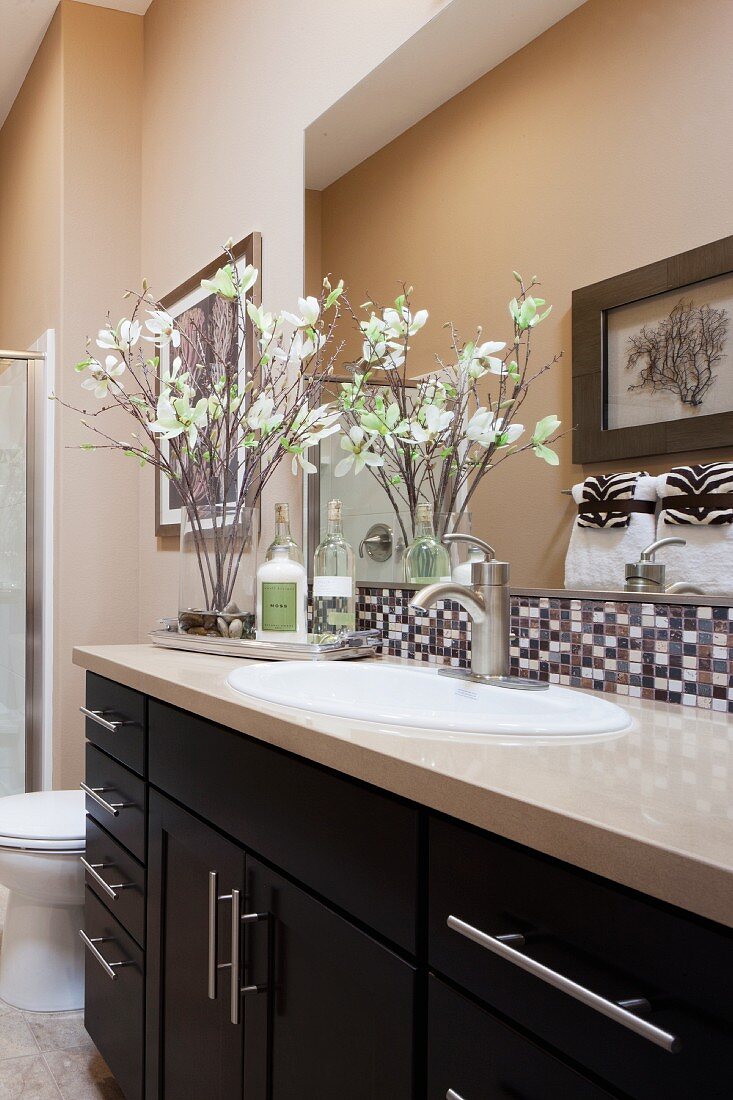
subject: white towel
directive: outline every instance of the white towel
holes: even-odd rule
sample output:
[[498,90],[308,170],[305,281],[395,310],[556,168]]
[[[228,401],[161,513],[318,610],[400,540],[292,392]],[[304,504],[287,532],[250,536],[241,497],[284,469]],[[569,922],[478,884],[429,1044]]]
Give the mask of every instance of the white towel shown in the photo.
[[[659,516],[656,535],[658,539],[669,537],[680,537],[686,540],[687,546],[674,546],[658,551],[656,557],[666,564],[666,584],[689,582],[703,589],[706,594],[717,595],[730,595],[733,591],[733,524],[713,525],[677,525],[665,524],[663,511]],[[661,500],[666,494],[666,474],[657,478],[657,493]]]
[[[638,561],[641,551],[655,540],[655,517],[653,513],[631,513],[628,527],[599,529],[578,527],[573,515],[572,530],[565,565],[565,589],[597,589],[618,590],[623,589],[625,581],[625,568],[627,563]],[[637,480],[633,499],[657,501],[657,478],[645,475]],[[582,503],[584,482],[573,485],[572,494],[576,504]]]

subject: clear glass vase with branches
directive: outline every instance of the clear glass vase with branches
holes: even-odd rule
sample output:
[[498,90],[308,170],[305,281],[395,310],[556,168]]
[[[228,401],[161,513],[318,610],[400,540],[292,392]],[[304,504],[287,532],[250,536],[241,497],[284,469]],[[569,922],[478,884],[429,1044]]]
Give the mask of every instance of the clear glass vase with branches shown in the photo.
[[[231,609],[243,557],[253,537],[252,527],[258,502],[283,460],[290,460],[293,473],[316,471],[307,454],[322,438],[339,430],[339,410],[333,404],[320,402],[323,385],[333,369],[335,338],[343,287],[326,284],[320,298],[299,299],[298,312],[269,313],[251,302],[251,291],[259,275],[253,266],[238,268],[229,243],[225,248],[227,262],[202,287],[214,296],[214,324],[208,328],[190,312],[180,328],[143,282],[142,292],[127,292],[133,303],[131,314],[114,325],[109,317],[97,336],[96,350],[76,365],[84,388],[97,403],[93,410],[60,401],[75,411],[97,439],[81,445],[86,450],[113,450],[160,472],[174,484],[186,515],[184,527],[198,575],[200,607],[191,608],[188,621],[179,618],[179,629],[246,637],[252,623]],[[115,410],[128,414],[131,431],[122,439],[106,427],[105,416]],[[249,328],[255,352],[251,365],[243,362]]]
[[[409,287],[387,308],[367,301],[368,319],[361,318],[345,296],[342,307],[361,332],[362,357],[353,369],[353,381],[341,383],[339,400],[343,429],[339,446],[347,453],[335,468],[336,477],[367,469],[383,489],[396,514],[406,543],[413,538],[417,506],[422,500],[431,503],[438,537],[459,527],[484,476],[510,457],[530,450],[551,465],[559,461],[550,444],[557,440],[561,421],[553,414],[541,418],[530,435],[517,419],[530,389],[562,357],[560,353],[534,370],[530,366],[533,332],[551,311],[536,294],[537,278],[527,284],[514,272],[520,290],[508,305],[513,331],[509,341],[485,341],[480,327],[473,339],[462,342],[454,325],[448,324],[451,354],[446,359],[436,355],[436,369],[416,379],[410,375],[410,342],[429,320],[426,309],[413,312]],[[408,532],[402,514],[406,512],[412,524]]]

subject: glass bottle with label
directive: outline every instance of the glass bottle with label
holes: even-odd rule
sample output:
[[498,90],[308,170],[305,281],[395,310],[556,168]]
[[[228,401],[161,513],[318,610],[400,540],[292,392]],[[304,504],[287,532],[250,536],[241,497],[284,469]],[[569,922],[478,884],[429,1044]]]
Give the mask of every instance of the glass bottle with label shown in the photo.
[[260,566],[257,577],[256,640],[307,643],[307,580],[304,566],[290,557],[287,545],[282,544],[274,547],[271,558]]
[[451,570],[449,552],[435,535],[431,505],[425,501],[417,504],[415,516],[415,537],[405,553],[404,561],[405,581],[411,583],[426,584],[441,580],[451,580]]
[[289,505],[285,503],[277,503],[275,507],[275,537],[266,552],[265,560],[269,562],[273,558],[275,549],[280,546],[286,547],[288,551],[288,556],[293,560],[303,564],[303,551],[292,535],[290,529]]
[[319,635],[355,629],[355,552],[343,536],[342,503],[338,500],[331,500],[328,505],[328,523],[327,532],[315,551],[313,578],[313,634]]

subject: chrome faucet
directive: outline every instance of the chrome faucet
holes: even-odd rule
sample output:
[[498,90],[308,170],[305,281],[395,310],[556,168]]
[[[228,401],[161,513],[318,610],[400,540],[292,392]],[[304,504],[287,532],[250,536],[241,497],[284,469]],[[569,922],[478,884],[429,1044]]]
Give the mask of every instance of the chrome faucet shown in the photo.
[[686,546],[686,540],[679,537],[665,537],[654,542],[641,551],[639,562],[627,563],[626,570],[625,591],[635,592],[704,594],[704,590],[691,582],[678,582],[666,586],[666,565],[655,560],[655,552],[662,547],[675,545]]
[[495,560],[495,551],[489,544],[473,536],[457,533],[443,536],[444,543],[464,541],[485,551],[486,560],[471,565],[471,587],[451,581],[439,582],[426,586],[417,592],[410,604],[411,610],[424,614],[440,600],[450,599],[460,604],[471,616],[471,668],[467,670],[451,667],[439,668],[439,674],[497,686],[529,690],[546,689],[548,684],[510,676],[510,616],[509,563]]

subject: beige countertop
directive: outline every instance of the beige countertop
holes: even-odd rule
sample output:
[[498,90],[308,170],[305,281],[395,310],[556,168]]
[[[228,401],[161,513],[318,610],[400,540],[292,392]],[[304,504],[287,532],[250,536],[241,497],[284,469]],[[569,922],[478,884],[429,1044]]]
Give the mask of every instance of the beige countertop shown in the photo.
[[631,730],[613,739],[563,744],[502,744],[500,739],[478,742],[436,740],[434,735],[408,737],[384,731],[377,724],[316,715],[255,700],[252,704],[225,684],[229,670],[251,662],[142,645],[79,647],[74,652],[75,664],[176,706],[525,845],[733,928],[733,719],[727,715],[689,707],[610,696],[633,715]]

